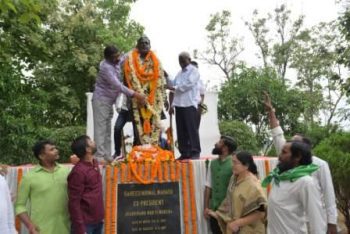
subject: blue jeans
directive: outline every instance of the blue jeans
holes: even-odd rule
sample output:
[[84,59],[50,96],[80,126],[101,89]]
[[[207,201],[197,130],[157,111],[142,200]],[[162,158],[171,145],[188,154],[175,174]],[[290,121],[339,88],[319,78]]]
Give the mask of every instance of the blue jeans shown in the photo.
[[103,222],[99,222],[101,223],[93,224],[87,224],[85,225],[86,229],[86,233],[89,234],[102,234]]

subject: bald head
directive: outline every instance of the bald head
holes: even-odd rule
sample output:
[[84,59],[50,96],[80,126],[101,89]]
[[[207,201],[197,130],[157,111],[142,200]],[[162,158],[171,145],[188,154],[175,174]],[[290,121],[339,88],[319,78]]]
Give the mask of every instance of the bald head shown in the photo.
[[191,61],[190,54],[187,52],[181,52],[179,55],[179,63],[182,69],[183,69],[191,63]]

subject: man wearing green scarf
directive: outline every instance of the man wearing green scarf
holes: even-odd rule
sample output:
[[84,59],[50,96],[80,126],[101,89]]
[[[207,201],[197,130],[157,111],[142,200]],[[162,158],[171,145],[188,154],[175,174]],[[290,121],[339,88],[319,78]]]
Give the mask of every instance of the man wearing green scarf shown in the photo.
[[308,221],[310,234],[318,234],[327,232],[327,224],[322,207],[321,196],[314,179],[309,175],[318,170],[318,166],[312,164],[312,158],[309,146],[301,142],[286,142],[279,156],[279,163],[275,169],[263,180],[262,185],[266,187],[270,183],[272,183],[272,188],[269,195],[267,216],[268,224],[268,233],[272,234],[289,233],[298,233],[302,234],[307,233],[305,215]]

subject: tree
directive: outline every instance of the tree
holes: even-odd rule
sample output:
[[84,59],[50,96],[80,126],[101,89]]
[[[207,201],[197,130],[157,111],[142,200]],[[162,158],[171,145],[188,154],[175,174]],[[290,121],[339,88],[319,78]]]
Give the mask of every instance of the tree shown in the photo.
[[239,73],[235,73],[235,78],[229,80],[224,83],[219,93],[218,112],[218,116],[221,121],[226,121],[238,120],[252,126],[258,141],[260,149],[267,143],[268,136],[267,132],[268,126],[268,120],[261,100],[263,91],[269,92],[275,108],[277,116],[280,120],[280,123],[287,133],[295,132],[300,126],[298,119],[304,110],[302,93],[295,89],[287,89],[277,75],[272,69],[264,69],[250,68],[242,66]]
[[212,65],[218,66],[223,73],[224,73],[227,80],[233,76],[238,64],[238,57],[243,50],[241,39],[238,39],[230,35],[230,28],[231,24],[230,20],[231,14],[228,10],[224,10],[220,13],[216,13],[212,15],[208,24],[206,27],[208,34],[207,36],[209,45],[208,49],[201,55],[201,59]]
[[328,138],[324,139],[314,150],[314,153],[323,159],[328,162],[331,172],[335,191],[336,197],[337,206],[340,212],[345,216],[346,220],[346,225],[350,231],[350,189],[349,185],[350,163],[350,133],[337,133],[339,134],[334,134]]
[[244,122],[232,120],[230,121],[220,121],[219,126],[220,131],[221,135],[224,135],[229,136],[234,138],[238,145],[238,150],[243,150],[248,151],[254,154],[258,154],[259,153],[259,149],[257,139],[256,141],[255,135],[251,128],[246,124]]
[[[0,114],[0,162],[14,164],[32,161],[31,147],[36,140],[47,137],[54,137],[54,141],[67,143],[62,151],[65,155],[68,151],[68,143],[78,133],[82,133],[86,123],[86,100],[85,93],[92,90],[99,63],[102,58],[103,47],[107,44],[116,44],[123,52],[134,46],[136,39],[143,33],[143,27],[137,23],[128,19],[132,0],[113,0],[101,1],[90,0],[82,1],[70,0],[57,2],[52,0],[40,1],[29,0],[9,1],[0,1],[0,90],[1,94],[0,107],[3,111]],[[62,156],[66,159],[67,155]]]
[[325,117],[325,125],[330,126],[334,117],[339,117],[340,121],[345,116],[338,110],[340,101],[344,100],[345,91],[342,87],[342,81],[344,78],[344,68],[339,62],[338,48],[342,46],[344,43],[337,28],[337,22],[330,22],[328,23],[321,23],[304,32],[304,36],[299,40],[293,54],[292,59],[291,67],[296,69],[298,82],[297,86],[304,90],[307,98],[305,104],[308,108],[304,115],[304,120],[313,125],[316,117],[317,120],[320,110]]
[[[291,11],[287,9],[285,5],[283,4],[274,10],[274,15],[268,14],[267,17],[259,17],[257,9],[253,13],[253,17],[251,22],[246,21],[245,23],[251,32],[260,51],[263,62],[265,68],[270,67],[274,67],[276,71],[285,84],[286,82],[286,72],[288,68],[292,54],[299,36],[303,24],[304,16],[299,16],[294,22],[291,18]],[[271,24],[272,28],[276,28],[276,34],[272,33],[267,24]],[[270,34],[276,35],[278,37],[271,36]]]

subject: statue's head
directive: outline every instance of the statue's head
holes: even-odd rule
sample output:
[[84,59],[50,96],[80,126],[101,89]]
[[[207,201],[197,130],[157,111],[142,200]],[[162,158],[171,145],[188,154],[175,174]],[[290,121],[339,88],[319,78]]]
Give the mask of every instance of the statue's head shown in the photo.
[[141,56],[145,56],[149,52],[151,47],[149,38],[148,37],[144,35],[139,38],[137,42],[137,46],[136,46],[138,50],[141,55]]

